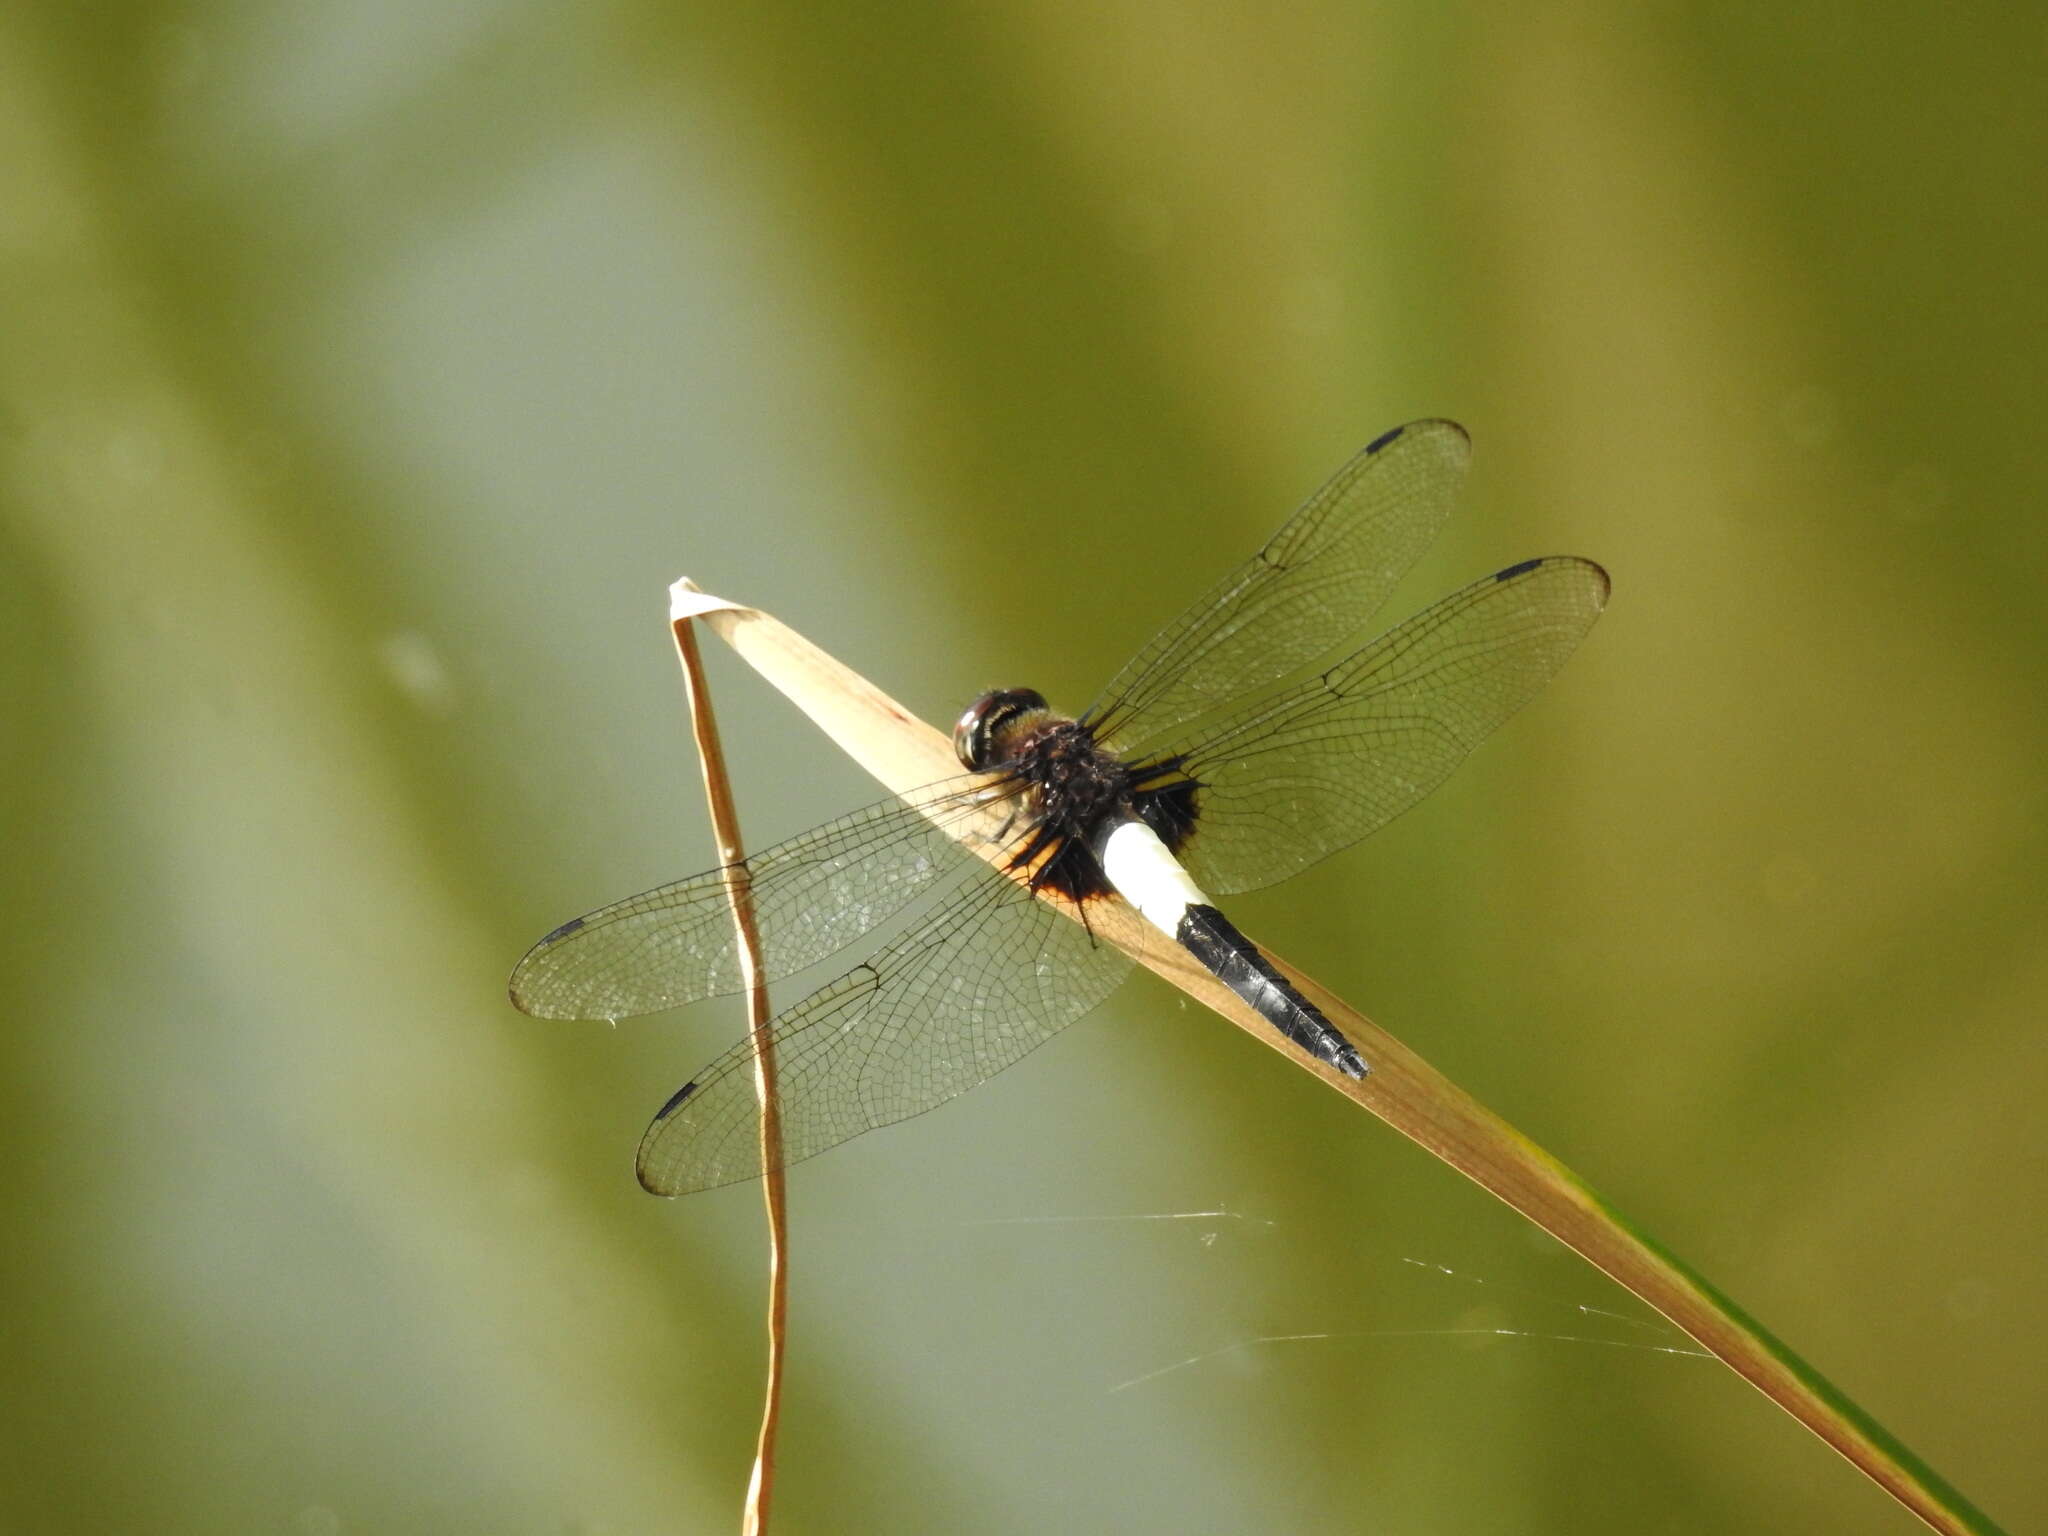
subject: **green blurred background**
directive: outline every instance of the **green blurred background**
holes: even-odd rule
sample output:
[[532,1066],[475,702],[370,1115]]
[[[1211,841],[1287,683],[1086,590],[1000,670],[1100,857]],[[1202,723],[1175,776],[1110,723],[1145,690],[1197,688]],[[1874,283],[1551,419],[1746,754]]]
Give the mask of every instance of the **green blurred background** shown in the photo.
[[[1236,914],[1559,1155],[1762,1318],[1991,1513],[2021,1530],[2044,1522],[2048,837],[2043,406],[2048,403],[2048,21],[2038,6],[944,6],[10,5],[0,16],[0,663],[6,686],[0,1290],[0,1525],[10,1531],[627,1533],[734,1529],[758,1403],[761,1236],[749,1189],[658,1204],[633,1184],[631,1150],[651,1110],[742,1027],[734,1004],[609,1029],[529,1021],[502,994],[525,943],[570,914],[711,862],[663,607],[674,576],[771,609],[937,722],[984,686],[1031,682],[1070,706],[1378,430],[1423,413],[1461,418],[1478,452],[1456,529],[1396,597],[1401,612],[1521,556],[1583,552],[1613,570],[1614,605],[1562,678],[1419,812]],[[971,1099],[797,1170],[793,1343],[779,1529],[815,1531],[1872,1532],[1914,1525],[1803,1431],[1522,1220],[1242,1036],[1147,979]],[[750,838],[770,842],[875,793],[782,701],[719,650],[711,659]]]

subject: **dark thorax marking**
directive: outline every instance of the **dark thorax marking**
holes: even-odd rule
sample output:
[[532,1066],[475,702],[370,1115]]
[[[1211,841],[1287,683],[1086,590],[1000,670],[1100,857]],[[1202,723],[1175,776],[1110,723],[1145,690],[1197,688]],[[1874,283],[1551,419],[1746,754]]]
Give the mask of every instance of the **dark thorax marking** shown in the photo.
[[1033,891],[1048,891],[1081,904],[1114,894],[1093,848],[1098,832],[1126,816],[1139,817],[1176,853],[1192,834],[1198,821],[1198,783],[1181,773],[1178,759],[1130,764],[1100,745],[1091,722],[1057,715],[1034,689],[1014,689],[986,693],[963,714],[954,732],[955,751],[964,767],[996,776],[999,788],[1014,798],[1022,830],[1006,865],[1012,873],[1024,876]]

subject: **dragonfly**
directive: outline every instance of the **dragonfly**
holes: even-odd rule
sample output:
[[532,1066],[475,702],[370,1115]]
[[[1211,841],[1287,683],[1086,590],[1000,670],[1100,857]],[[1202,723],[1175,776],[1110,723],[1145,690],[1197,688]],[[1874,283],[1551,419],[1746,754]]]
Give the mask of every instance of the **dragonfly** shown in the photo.
[[[1526,559],[1485,576],[1358,646],[1357,635],[1446,523],[1470,458],[1469,436],[1455,422],[1430,418],[1386,431],[1353,457],[1256,552],[1147,643],[1079,716],[1060,715],[1028,687],[987,692],[963,713],[953,735],[962,775],[833,820],[745,859],[605,906],[553,929],[521,958],[509,982],[513,1004],[538,1018],[619,1020],[742,990],[741,958],[729,900],[744,879],[765,981],[788,978],[866,941],[859,961],[773,1017],[696,1073],[657,1113],[638,1146],[635,1170],[644,1189],[669,1197],[747,1180],[934,1108],[1008,1067],[1103,1001],[1133,965],[1088,922],[1096,903],[1122,900],[1191,954],[1304,1054],[1353,1079],[1371,1071],[1360,1052],[1224,915],[1214,899],[1267,887],[1357,842],[1421,800],[1563,665],[1605,607],[1611,582],[1598,563],[1571,555]],[[775,1053],[781,1146],[760,1147],[754,1068],[762,1048]]]

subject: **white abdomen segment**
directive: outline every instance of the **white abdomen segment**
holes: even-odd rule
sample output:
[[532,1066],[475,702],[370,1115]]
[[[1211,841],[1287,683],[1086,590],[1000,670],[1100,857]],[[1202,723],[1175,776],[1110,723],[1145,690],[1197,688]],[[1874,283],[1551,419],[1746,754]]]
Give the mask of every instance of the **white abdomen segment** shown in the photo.
[[1140,820],[1121,820],[1096,849],[1105,875],[1118,892],[1151,923],[1169,937],[1179,940],[1179,925],[1188,907],[1212,905],[1208,899],[1155,832]]

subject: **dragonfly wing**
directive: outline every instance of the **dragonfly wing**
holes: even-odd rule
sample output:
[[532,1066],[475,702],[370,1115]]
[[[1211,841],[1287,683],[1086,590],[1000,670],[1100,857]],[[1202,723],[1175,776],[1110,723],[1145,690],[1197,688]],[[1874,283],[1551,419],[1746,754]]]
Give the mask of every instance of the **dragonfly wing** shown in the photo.
[[[1129,957],[1107,944],[1095,944],[1082,926],[993,869],[985,871],[865,963],[789,1008],[771,1022],[781,1120],[781,1165],[811,1157],[867,1130],[922,1113],[982,1082],[1028,1053],[1105,998],[1130,969]],[[644,1187],[657,1194],[678,1195],[756,1177],[762,1173],[754,1074],[757,1051],[750,1035],[705,1068],[657,1115],[640,1144],[637,1172]]]
[[[820,961],[882,924],[970,858],[945,830],[981,814],[980,779],[951,781],[855,812],[749,857],[745,865],[766,979],[779,979]],[[635,1016],[738,990],[743,986],[729,901],[739,870],[723,867],[619,901],[563,925],[537,942],[516,966],[510,981],[511,999],[522,1011],[545,1018],[612,1019]]]
[[1262,888],[1358,841],[1416,803],[1446,778],[1480,741],[1539,691],[1581,641],[1605,605],[1610,583],[1601,566],[1572,556],[1522,562],[1460,590],[1394,628],[1316,677],[1263,699],[1178,749],[1186,773],[1199,782],[1197,825],[1180,857],[1198,883],[1218,895]]
[[1423,419],[1382,435],[1338,471],[1261,549],[1152,640],[1115,677],[1087,714],[1105,741],[1128,742],[1169,732],[1320,659],[1358,631],[1436,536],[1448,516],[1469,459],[1469,438],[1453,422]]

